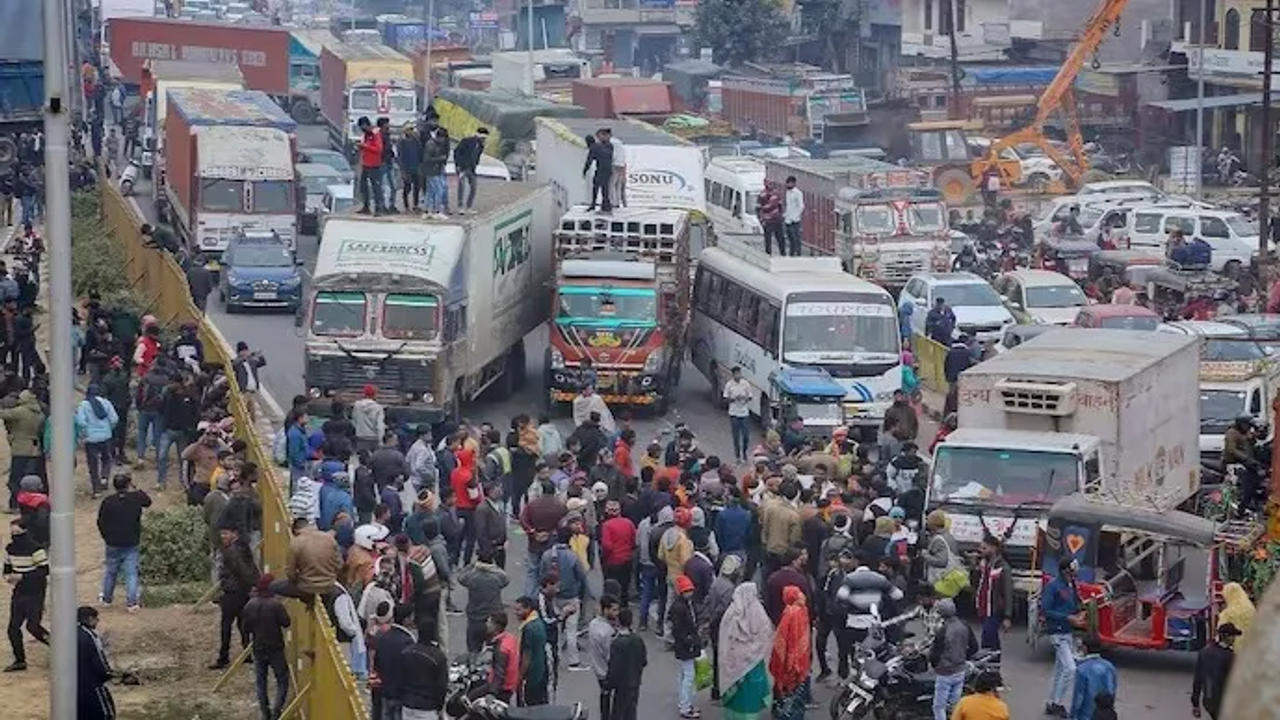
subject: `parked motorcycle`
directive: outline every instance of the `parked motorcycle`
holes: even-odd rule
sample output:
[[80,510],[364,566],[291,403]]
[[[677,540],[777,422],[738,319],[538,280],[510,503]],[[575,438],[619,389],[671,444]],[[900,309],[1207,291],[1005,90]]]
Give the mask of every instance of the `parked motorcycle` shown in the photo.
[[131,158],[123,169],[118,182],[118,186],[122,195],[127,196],[132,195],[136,180],[141,169],[141,167],[137,160]]
[[450,666],[449,679],[449,692],[445,700],[444,715],[451,720],[587,720],[587,714],[580,702],[569,705],[546,705],[527,707],[516,707],[485,692],[488,681],[490,662],[487,654],[483,653],[468,663],[456,663]]

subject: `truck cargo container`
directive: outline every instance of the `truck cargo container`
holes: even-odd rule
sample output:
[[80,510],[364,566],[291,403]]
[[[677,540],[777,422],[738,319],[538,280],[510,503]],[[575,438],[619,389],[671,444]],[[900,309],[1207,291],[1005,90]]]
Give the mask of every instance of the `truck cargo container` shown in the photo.
[[320,117],[321,74],[320,69],[320,57],[325,46],[339,42],[337,37],[326,29],[290,30],[290,84],[295,97],[290,107],[290,113],[299,123],[308,124],[317,122]]
[[233,236],[247,229],[270,230],[292,245],[297,237],[294,163],[296,123],[265,94],[257,91],[225,91],[194,89],[169,90],[165,134],[165,192],[178,235],[191,250],[216,259]]
[[579,106],[553,103],[540,98],[527,96],[515,91],[481,91],[446,87],[438,90],[432,103],[439,115],[439,123],[449,131],[451,138],[467,137],[478,127],[486,127],[490,132],[484,149],[487,154],[504,160],[512,153],[528,151],[530,143],[535,140],[537,120],[541,118],[568,117],[585,117],[585,111]]
[[[532,51],[535,88],[554,86],[570,87],[574,80],[592,77],[590,61],[566,48],[552,48]],[[524,91],[530,52],[493,52],[490,57],[493,71],[491,86],[494,90]]]
[[[627,178],[626,195],[630,207],[673,208],[704,212],[705,202],[703,172],[704,160],[701,147],[647,124],[625,120],[606,123],[593,119],[539,117],[537,121],[538,180],[549,182],[554,189],[557,211],[562,214],[574,205],[588,205],[591,201],[591,178],[583,175],[582,168],[586,155],[585,136],[607,126],[624,147]],[[619,205],[619,198],[612,198],[614,205]]]
[[950,242],[946,208],[936,191],[929,188],[929,174],[858,156],[826,159],[790,158],[765,160],[766,180],[775,183],[782,193],[786,178],[794,176],[805,200],[801,229],[803,247],[812,252],[839,256],[849,272],[891,288],[900,288],[917,272],[949,270]]
[[398,135],[405,123],[418,121],[418,109],[412,62],[404,55],[380,43],[349,44],[344,42],[324,47],[321,56],[321,72],[322,84],[321,113],[329,130],[330,146],[353,157],[361,134],[357,127],[357,120],[364,115],[372,121],[379,117],[388,117],[393,133]]
[[850,75],[813,74],[792,78],[726,76],[721,79],[722,113],[736,131],[749,133],[758,132],[779,137],[789,136],[796,140],[809,139],[834,139],[844,127],[859,127],[867,123],[865,98]]
[[17,158],[17,147],[13,134],[38,128],[43,122],[44,86],[42,15],[41,4],[22,0],[0,0],[0,67],[0,131],[0,167],[7,166]]
[[928,489],[928,508],[945,508],[951,519],[951,532],[963,550],[974,550],[986,532],[1004,540],[1006,558],[1014,565],[1015,579],[1028,588],[1039,588],[1040,576],[1030,557],[1050,506],[1064,496],[1079,492],[1099,502],[1170,511],[1195,494],[1200,483],[1198,445],[1200,337],[1167,333],[1070,328],[1050,331],[964,371],[959,378],[957,392],[959,426],[935,449]]
[[690,309],[690,231],[688,210],[623,207],[606,216],[576,205],[563,215],[554,236],[554,267],[548,349],[544,365],[546,394],[551,405],[571,402],[586,382],[583,361],[589,359],[598,392],[608,404],[647,406],[662,414],[670,405],[680,378]]
[[586,108],[589,118],[612,118],[626,115],[639,116],[666,116],[675,112],[670,85],[665,82],[646,79],[628,78],[592,78],[573,81],[572,88],[573,103]]
[[291,58],[292,37],[287,29],[276,27],[204,23],[165,18],[128,17],[114,20],[111,26],[110,58],[114,71],[129,85],[140,85],[143,66],[148,60],[176,60],[237,66],[243,76],[246,89],[263,91],[291,111],[300,101],[308,103],[305,78],[297,78],[302,85],[294,91]]
[[245,90],[243,77],[238,68],[232,65],[177,60],[173,61],[151,60],[144,67],[140,91],[142,102],[142,139],[140,162],[144,177],[153,175],[158,179],[153,184],[153,198],[163,196],[163,133],[167,112],[169,91],[184,88],[193,88],[217,90]]
[[549,187],[520,183],[494,183],[477,195],[476,214],[435,221],[408,216],[331,215],[324,223],[305,316],[306,337],[304,375],[312,410],[325,415],[334,399],[353,401],[371,384],[388,413],[388,422],[434,422],[459,416],[461,406],[487,390],[504,399],[524,383],[526,366],[524,337],[548,318],[548,303],[530,301],[544,292],[551,279],[552,198]]

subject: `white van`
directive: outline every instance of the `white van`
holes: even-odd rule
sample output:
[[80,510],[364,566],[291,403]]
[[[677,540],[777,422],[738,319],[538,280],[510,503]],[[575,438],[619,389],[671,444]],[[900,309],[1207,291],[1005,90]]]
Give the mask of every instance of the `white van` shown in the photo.
[[763,231],[755,213],[757,197],[764,187],[765,171],[763,162],[756,158],[745,156],[720,156],[712,159],[704,171],[704,179],[707,215],[711,219],[716,235],[761,235]]
[[1164,255],[1168,233],[1174,229],[1181,229],[1186,239],[1201,238],[1212,247],[1211,269],[1230,275],[1248,267],[1258,250],[1259,230],[1256,223],[1233,211],[1160,204],[1136,207],[1130,211],[1126,230],[1131,249],[1148,250]]

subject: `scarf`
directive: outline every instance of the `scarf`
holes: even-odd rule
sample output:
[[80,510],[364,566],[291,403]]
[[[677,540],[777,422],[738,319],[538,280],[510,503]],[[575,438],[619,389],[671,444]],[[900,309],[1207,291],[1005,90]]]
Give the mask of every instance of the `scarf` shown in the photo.
[[769,670],[779,694],[786,694],[800,686],[809,675],[810,665],[809,616],[803,593],[795,585],[788,585],[783,590],[783,599],[786,606],[782,614],[777,630],[769,663]]
[[1222,589],[1222,594],[1225,601],[1225,606],[1218,616],[1217,620],[1218,626],[1229,623],[1241,631],[1242,635],[1246,634],[1254,618],[1256,610],[1254,605],[1243,588],[1239,583],[1232,582],[1224,585]]
[[722,619],[719,629],[719,675],[722,688],[729,689],[741,680],[758,664],[766,661],[771,655],[773,630],[772,623],[759,599],[756,584],[748,582],[738,585],[734,590],[732,600]]

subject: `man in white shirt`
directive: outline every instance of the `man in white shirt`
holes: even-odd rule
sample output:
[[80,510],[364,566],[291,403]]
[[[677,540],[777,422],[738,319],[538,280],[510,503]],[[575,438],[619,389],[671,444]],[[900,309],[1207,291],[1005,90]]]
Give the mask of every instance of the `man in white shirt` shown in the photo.
[[606,134],[613,148],[612,171],[611,180],[613,184],[612,191],[612,196],[617,206],[627,207],[626,192],[626,158],[625,147],[622,141],[613,136],[610,129],[604,129]]
[[746,463],[749,437],[748,426],[751,402],[755,396],[750,384],[742,376],[741,368],[736,366],[731,369],[732,378],[724,385],[722,396],[727,402],[736,461]]
[[804,201],[803,194],[800,189],[796,187],[796,177],[788,176],[785,181],[784,204],[783,215],[785,235],[789,248],[788,254],[794,257],[800,255],[801,243],[801,224],[804,208]]

